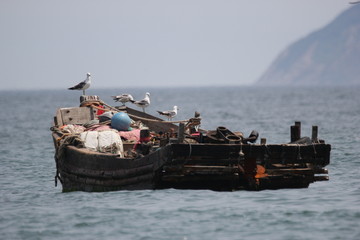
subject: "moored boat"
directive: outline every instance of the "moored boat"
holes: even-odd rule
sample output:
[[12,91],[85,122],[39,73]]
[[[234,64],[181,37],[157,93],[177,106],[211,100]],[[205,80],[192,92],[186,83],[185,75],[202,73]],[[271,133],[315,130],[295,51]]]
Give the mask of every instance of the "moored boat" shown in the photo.
[[[315,181],[328,180],[327,171],[324,167],[329,164],[331,145],[317,138],[317,127],[313,127],[313,133],[311,139],[307,137],[301,137],[301,125],[298,121],[291,129],[291,142],[282,144],[267,144],[264,138],[258,144],[258,133],[254,130],[247,138],[240,132],[233,132],[225,127],[221,126],[214,130],[207,130],[199,129],[201,119],[199,115],[182,121],[165,121],[146,113],[125,106],[113,107],[105,103],[96,96],[82,96],[80,107],[64,108],[58,109],[54,118],[54,123],[51,129],[55,147],[56,174],[55,182],[61,181],[63,191],[103,191],[174,188],[181,189],[207,189],[219,191],[276,189],[285,188],[305,188]],[[119,129],[114,126],[114,115],[104,118],[108,112],[123,114],[131,118],[130,128]]]

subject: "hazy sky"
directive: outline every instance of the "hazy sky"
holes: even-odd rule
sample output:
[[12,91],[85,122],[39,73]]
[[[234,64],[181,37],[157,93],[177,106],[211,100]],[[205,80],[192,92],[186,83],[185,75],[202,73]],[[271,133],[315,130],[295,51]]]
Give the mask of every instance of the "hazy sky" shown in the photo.
[[266,0],[260,1],[228,0],[113,0],[0,0],[0,89],[64,89],[84,80],[88,71],[93,75],[92,88],[158,86],[170,87],[174,86],[207,85],[239,85],[250,84],[257,80],[279,53],[291,43],[324,26],[349,7],[348,1],[338,0]]

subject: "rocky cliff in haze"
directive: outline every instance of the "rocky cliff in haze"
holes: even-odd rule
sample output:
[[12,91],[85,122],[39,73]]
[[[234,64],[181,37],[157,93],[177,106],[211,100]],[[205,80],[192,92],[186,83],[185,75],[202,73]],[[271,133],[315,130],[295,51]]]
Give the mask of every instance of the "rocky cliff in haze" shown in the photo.
[[283,51],[256,83],[258,85],[353,85],[360,85],[360,3],[344,12],[328,25],[289,46],[285,51]]

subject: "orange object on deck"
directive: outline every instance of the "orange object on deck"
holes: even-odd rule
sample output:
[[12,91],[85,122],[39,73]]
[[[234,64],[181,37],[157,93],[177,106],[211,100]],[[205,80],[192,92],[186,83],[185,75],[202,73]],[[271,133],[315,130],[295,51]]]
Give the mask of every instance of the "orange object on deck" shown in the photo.
[[263,166],[259,165],[257,165],[257,172],[255,176],[255,178],[260,178],[267,177],[268,175],[266,172],[266,170]]

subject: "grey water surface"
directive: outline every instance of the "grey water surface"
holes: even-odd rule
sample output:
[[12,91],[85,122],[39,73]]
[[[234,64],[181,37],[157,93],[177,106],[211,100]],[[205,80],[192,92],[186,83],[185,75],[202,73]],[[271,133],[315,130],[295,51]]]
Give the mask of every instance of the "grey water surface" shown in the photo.
[[146,91],[151,92],[151,106],[147,109],[147,113],[156,114],[156,110],[169,110],[176,104],[180,109],[176,120],[191,118],[196,110],[202,114],[202,128],[211,130],[223,125],[234,131],[242,131],[246,136],[254,129],[269,143],[284,143],[290,141],[290,126],[296,121],[302,121],[302,136],[311,136],[311,125],[319,125],[319,137],[332,145],[331,163],[328,167],[331,181],[313,183],[308,189],[288,189],[253,192],[244,191],[228,192],[217,192],[205,190],[153,190],[94,193],[77,192],[61,193],[61,186],[54,187],[55,166],[53,144],[49,130],[56,108],[78,106],[81,92],[64,90],[34,91],[0,91],[0,239],[196,239],[360,239],[360,87],[276,88],[242,87],[202,88],[105,89],[101,90],[89,89],[88,94],[97,94],[108,104],[115,104],[109,96],[129,92],[137,99],[143,98]]

